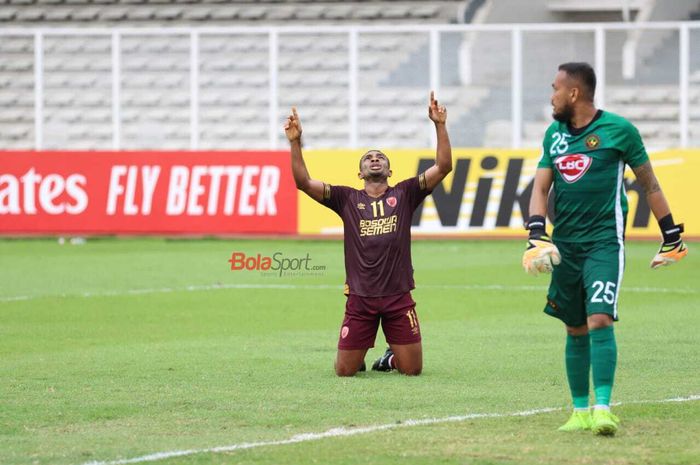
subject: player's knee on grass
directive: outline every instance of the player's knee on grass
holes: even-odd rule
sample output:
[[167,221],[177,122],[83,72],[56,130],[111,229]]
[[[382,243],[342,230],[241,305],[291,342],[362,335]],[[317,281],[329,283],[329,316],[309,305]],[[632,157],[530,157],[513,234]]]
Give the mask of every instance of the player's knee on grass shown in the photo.
[[338,351],[335,363],[335,371],[336,375],[341,377],[354,376],[359,370],[364,360],[367,350],[340,350]]
[[335,367],[335,372],[337,376],[342,377],[350,377],[355,375],[359,371],[359,367],[351,367],[347,365],[341,365],[336,362]]
[[421,343],[417,343],[413,344],[402,345],[390,344],[390,346],[394,354],[394,363],[398,371],[404,375],[413,376],[417,376],[421,374],[422,370],[422,347]]
[[421,374],[422,372],[422,364],[416,364],[414,365],[410,365],[406,367],[402,367],[401,365],[398,365],[398,371],[402,374],[409,376],[417,376]]

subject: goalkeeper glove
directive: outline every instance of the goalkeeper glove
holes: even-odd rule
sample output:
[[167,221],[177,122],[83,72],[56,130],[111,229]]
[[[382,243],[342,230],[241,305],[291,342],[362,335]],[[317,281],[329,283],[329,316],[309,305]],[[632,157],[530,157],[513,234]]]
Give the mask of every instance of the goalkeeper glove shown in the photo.
[[523,267],[527,273],[536,276],[540,273],[551,273],[554,266],[558,265],[561,261],[561,257],[557,248],[546,234],[545,227],[545,217],[536,215],[530,218],[526,227],[530,231],[526,250],[523,256],[522,263]]
[[658,252],[652,260],[650,265],[652,269],[656,269],[662,266],[667,266],[679,261],[687,255],[688,250],[682,240],[680,235],[684,230],[684,225],[680,224],[676,225],[673,220],[672,215],[670,213],[658,221],[663,237],[663,241]]

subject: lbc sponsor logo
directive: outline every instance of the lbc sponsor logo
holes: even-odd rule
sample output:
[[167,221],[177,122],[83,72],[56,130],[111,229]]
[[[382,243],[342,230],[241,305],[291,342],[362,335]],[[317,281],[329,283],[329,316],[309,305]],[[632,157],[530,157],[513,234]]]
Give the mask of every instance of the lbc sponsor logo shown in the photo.
[[568,183],[573,183],[577,181],[585,174],[592,164],[592,158],[586,155],[580,154],[571,154],[573,155],[568,155],[557,158],[555,162],[556,167],[564,180]]

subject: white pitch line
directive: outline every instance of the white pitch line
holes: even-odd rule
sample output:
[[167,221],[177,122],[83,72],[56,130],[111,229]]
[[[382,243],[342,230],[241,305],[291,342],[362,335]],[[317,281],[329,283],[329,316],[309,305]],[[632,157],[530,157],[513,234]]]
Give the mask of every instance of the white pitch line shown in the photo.
[[[251,284],[225,284],[203,285],[192,285],[180,287],[173,287],[132,289],[112,291],[103,291],[37,295],[25,295],[0,297],[0,303],[31,300],[43,298],[74,298],[78,297],[87,298],[138,295],[180,292],[196,292],[216,290],[247,289],[307,290],[342,290],[342,286],[325,284]],[[491,285],[469,284],[429,284],[417,286],[417,290],[426,289],[444,289],[467,290],[496,291],[531,291],[546,292],[546,286],[523,285],[513,286],[495,284]],[[623,287],[620,292],[646,293],[693,294],[698,294],[698,290],[685,288],[632,287]]]
[[[217,447],[159,452],[133,458],[108,461],[94,461],[85,463],[82,465],[124,465],[157,461],[171,458],[208,453],[230,452],[240,450],[271,446],[278,446],[319,440],[327,438],[351,436],[404,427],[420,426],[463,421],[475,419],[529,416],[564,410],[560,407],[551,407],[508,413],[477,413],[444,417],[440,418],[412,419],[394,423],[352,428],[338,427],[319,433],[306,433],[295,435],[287,439],[270,441],[249,442]],[[681,397],[659,400],[646,400],[614,403],[615,406],[637,404],[655,404],[677,402],[684,402],[700,400],[700,395],[692,395],[685,397]]]

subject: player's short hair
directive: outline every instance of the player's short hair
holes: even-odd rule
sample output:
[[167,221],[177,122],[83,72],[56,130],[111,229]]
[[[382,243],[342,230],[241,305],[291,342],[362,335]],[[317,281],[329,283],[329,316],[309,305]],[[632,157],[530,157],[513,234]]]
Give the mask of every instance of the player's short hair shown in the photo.
[[388,157],[381,150],[371,149],[364,153],[361,157],[359,161],[359,168],[361,172],[362,166],[362,161],[366,155],[372,152],[376,152],[382,154],[387,160],[388,168],[390,168],[390,161]]
[[559,65],[558,71],[565,71],[568,76],[582,84],[584,88],[586,96],[593,102],[596,86],[596,77],[594,69],[592,68],[590,64],[583,62],[570,62]]

